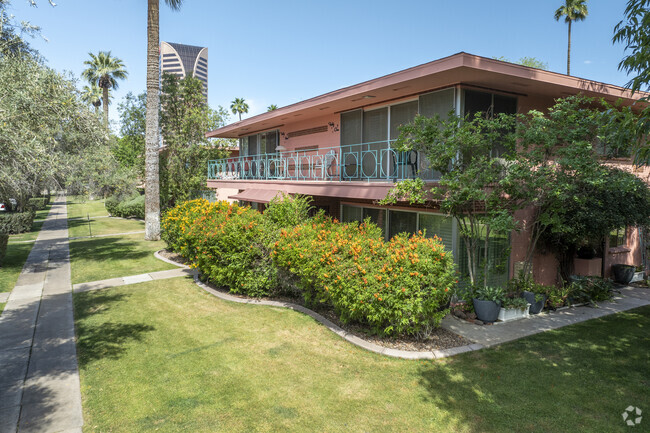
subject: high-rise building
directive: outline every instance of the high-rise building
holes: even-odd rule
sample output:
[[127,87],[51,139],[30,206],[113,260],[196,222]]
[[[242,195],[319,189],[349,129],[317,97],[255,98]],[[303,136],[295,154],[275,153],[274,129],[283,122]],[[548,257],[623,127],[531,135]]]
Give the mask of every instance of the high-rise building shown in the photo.
[[161,64],[161,73],[170,73],[184,79],[190,73],[203,83],[203,93],[207,102],[208,90],[208,48],[168,42],[161,42],[160,50]]

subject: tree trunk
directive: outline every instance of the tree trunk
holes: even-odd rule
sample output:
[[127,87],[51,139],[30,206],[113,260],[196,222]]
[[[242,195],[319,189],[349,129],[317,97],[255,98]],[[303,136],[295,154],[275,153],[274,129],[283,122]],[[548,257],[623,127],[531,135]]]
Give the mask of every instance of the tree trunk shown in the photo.
[[108,91],[109,91],[108,87],[103,87],[102,89],[103,93],[102,100],[103,110],[104,120],[104,124],[107,129],[109,129],[108,116]]
[[148,0],[148,12],[147,35],[148,40],[147,53],[147,71],[146,86],[147,90],[146,113],[145,154],[145,240],[160,240],[160,207],[159,184],[159,127],[158,123],[159,89],[159,0]]
[[567,60],[567,75],[570,75],[570,61],[571,41],[571,21],[569,21],[568,24],[568,41]]

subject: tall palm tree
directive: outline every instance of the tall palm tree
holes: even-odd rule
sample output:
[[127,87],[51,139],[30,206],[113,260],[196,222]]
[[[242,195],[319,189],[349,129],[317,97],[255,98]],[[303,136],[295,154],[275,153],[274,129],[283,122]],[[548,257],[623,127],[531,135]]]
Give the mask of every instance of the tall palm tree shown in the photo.
[[276,104],[272,104],[267,107],[267,112],[273,111],[278,109],[278,106]]
[[583,20],[587,17],[588,13],[586,2],[586,0],[565,0],[565,4],[556,10],[554,17],[558,22],[564,15],[565,21],[568,25],[568,39],[567,62],[567,75],[570,75],[570,63],[571,41],[571,27],[573,21],[579,21]]
[[232,102],[230,107],[233,114],[237,114],[239,115],[239,119],[241,122],[241,114],[244,113],[248,113],[249,107],[249,105],[245,102],[244,98],[234,98],[236,99]]
[[[159,95],[160,85],[159,78],[160,74],[159,67],[159,0],[148,0],[147,39],[147,68],[146,87],[147,91],[146,110],[145,135],[145,240],[160,240],[160,207],[159,184]],[[166,4],[173,10],[179,10],[183,0],[165,0]]]
[[84,86],[82,90],[81,97],[82,101],[90,105],[94,106],[95,114],[98,114],[98,110],[102,103],[102,90],[96,84],[92,84],[89,86]]
[[82,78],[86,79],[91,85],[94,84],[102,89],[102,95],[104,118],[104,124],[108,129],[108,112],[109,88],[118,89],[117,79],[127,79],[128,74],[121,59],[111,56],[111,52],[100,51],[97,55],[89,53],[91,59],[83,63],[89,67],[82,72]]

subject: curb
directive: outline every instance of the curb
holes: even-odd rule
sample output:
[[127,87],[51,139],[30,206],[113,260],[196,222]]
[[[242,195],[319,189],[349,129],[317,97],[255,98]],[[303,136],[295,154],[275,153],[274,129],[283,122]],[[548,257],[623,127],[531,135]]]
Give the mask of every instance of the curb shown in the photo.
[[164,250],[162,250],[162,249],[155,252],[154,253],[154,257],[165,262],[176,266],[181,268],[188,269],[189,269],[189,266],[179,263],[161,256],[159,253]]

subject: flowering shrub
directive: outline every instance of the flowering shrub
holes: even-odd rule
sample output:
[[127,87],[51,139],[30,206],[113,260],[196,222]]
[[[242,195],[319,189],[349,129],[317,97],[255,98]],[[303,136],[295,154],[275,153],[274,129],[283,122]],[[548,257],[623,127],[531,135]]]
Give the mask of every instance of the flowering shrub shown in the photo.
[[420,233],[410,238],[406,235],[398,235],[387,243],[383,241],[380,230],[372,224],[341,224],[333,220],[322,218],[282,232],[281,239],[275,244],[272,254],[275,262],[279,267],[287,269],[300,278],[300,286],[308,302],[320,301],[331,304],[343,322],[352,320],[367,324],[376,332],[382,334],[420,334],[436,327],[447,312],[443,307],[449,302],[450,292],[455,283],[455,270],[452,257],[444,248],[439,239],[427,239]]

